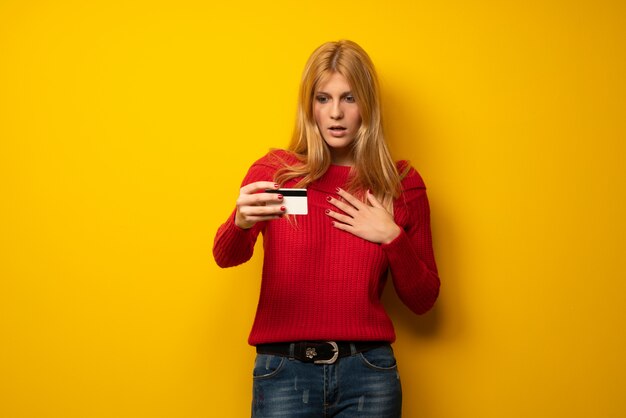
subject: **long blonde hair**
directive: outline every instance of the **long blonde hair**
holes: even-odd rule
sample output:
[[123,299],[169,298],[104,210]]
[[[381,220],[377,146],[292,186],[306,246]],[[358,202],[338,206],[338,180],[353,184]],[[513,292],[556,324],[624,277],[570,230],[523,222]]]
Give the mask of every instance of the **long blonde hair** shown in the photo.
[[396,167],[384,139],[378,79],[372,62],[366,52],[357,43],[347,40],[324,43],[312,53],[304,69],[300,86],[296,123],[288,150],[295,154],[301,160],[299,164],[284,167],[277,172],[275,182],[282,184],[291,179],[302,177],[295,187],[305,187],[324,175],[331,163],[330,152],[315,121],[313,110],[314,96],[317,86],[334,73],[338,73],[345,77],[350,85],[361,115],[361,125],[356,135],[352,148],[354,164],[347,189],[363,197],[363,193],[368,189],[390,210],[393,206],[393,200],[401,194],[401,176]]

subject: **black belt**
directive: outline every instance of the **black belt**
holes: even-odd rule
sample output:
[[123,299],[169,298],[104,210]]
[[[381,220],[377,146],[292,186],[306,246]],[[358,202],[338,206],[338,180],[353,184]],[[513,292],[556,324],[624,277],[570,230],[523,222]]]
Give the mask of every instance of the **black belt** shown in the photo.
[[286,343],[280,343],[260,344],[255,347],[258,354],[265,354],[289,357],[306,363],[327,364],[333,364],[339,358],[349,356],[353,354],[352,345],[354,345],[354,353],[362,352],[390,344],[385,341],[348,342],[320,341],[315,341],[311,342],[303,341],[304,342]]

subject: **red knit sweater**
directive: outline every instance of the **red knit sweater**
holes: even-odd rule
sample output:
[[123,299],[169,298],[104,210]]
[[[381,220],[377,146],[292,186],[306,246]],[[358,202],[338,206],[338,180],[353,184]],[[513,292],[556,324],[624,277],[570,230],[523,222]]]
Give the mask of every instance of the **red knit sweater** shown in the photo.
[[[213,254],[218,265],[222,267],[236,266],[250,259],[258,234],[263,233],[264,257],[261,290],[255,319],[249,338],[250,344],[307,340],[364,341],[372,340],[393,342],[395,338],[393,326],[380,300],[389,269],[398,295],[409,308],[419,314],[429,311],[438,296],[439,282],[431,241],[429,207],[424,184],[418,173],[412,168],[402,182],[403,194],[394,204],[394,219],[403,230],[395,240],[387,244],[375,244],[333,227],[330,219],[325,213],[326,208],[335,209],[325,198],[330,195],[336,196],[336,187],[345,187],[351,167],[331,165],[324,176],[308,186],[308,215],[296,216],[297,222],[293,224],[286,219],[261,222],[245,231],[234,224],[234,212],[218,230],[214,241]],[[297,160],[285,151],[274,151],[255,162],[242,182],[242,186],[257,181],[273,181],[275,172],[280,166],[280,158],[294,164]],[[283,186],[292,188],[297,180],[292,180]],[[399,168],[407,163],[399,162]]]

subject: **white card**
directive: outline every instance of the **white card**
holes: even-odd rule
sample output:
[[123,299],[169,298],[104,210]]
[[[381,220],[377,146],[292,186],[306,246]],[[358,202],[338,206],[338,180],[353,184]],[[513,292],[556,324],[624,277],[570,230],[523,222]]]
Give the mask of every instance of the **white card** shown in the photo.
[[265,190],[266,193],[281,194],[283,197],[282,202],[274,202],[268,204],[270,205],[278,205],[285,206],[286,210],[285,213],[293,215],[304,215],[308,214],[307,189],[296,189],[282,188],[280,189],[271,189]]

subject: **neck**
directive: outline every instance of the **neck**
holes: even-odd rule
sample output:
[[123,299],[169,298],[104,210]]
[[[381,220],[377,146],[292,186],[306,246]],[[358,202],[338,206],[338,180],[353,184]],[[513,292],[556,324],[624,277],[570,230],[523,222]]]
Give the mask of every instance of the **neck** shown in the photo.
[[331,149],[330,151],[332,164],[336,165],[347,166],[354,166],[354,160],[352,150],[347,147],[340,149]]

